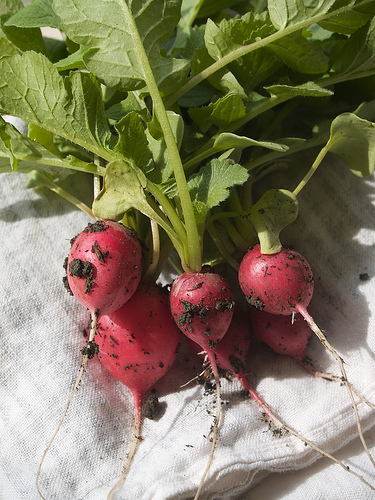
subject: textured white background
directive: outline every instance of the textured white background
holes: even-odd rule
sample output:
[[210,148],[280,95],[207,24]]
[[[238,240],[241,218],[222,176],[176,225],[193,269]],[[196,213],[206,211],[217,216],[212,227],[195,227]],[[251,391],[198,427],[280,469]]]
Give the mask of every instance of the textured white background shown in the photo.
[[[87,313],[62,287],[63,261],[69,250],[69,240],[89,222],[88,218],[52,193],[39,193],[25,189],[26,177],[18,174],[1,174],[0,179],[0,228],[1,234],[0,293],[0,499],[5,500],[36,500],[35,475],[43,452],[57,425],[79,369],[84,341],[81,330],[87,321]],[[356,178],[331,157],[320,168],[300,197],[300,215],[297,222],[283,232],[283,242],[292,244],[306,256],[315,271],[316,285],[312,306],[316,319],[346,362],[349,379],[367,397],[375,403],[375,324],[375,258],[375,181]],[[254,402],[241,396],[239,383],[222,378],[224,404],[217,451],[201,499],[300,500],[371,499],[375,494],[358,480],[327,460],[316,460],[318,456],[293,437],[274,438],[261,418],[261,412]],[[44,463],[40,484],[45,498],[64,500],[103,500],[120,473],[130,444],[133,406],[129,391],[108,375],[95,358],[90,363],[64,423]],[[214,396],[203,396],[202,386],[192,385],[179,389],[201,369],[198,363],[184,345],[180,355],[169,374],[155,386],[163,408],[160,418],[154,421],[146,420],[142,432],[144,437],[125,482],[115,498],[125,500],[184,500],[193,497],[208,459],[210,444],[206,438],[213,421],[207,410],[214,410]],[[356,437],[355,421],[346,390],[337,384],[314,379],[289,359],[273,354],[256,344],[245,362],[249,379],[277,415],[289,425],[328,451],[333,452],[375,485],[375,474]],[[307,352],[317,368],[339,374],[336,366],[316,339],[312,338]],[[368,443],[375,450],[374,412],[359,404]],[[283,173],[274,179],[275,187],[288,187]],[[370,281],[359,281],[359,273],[369,273]]]

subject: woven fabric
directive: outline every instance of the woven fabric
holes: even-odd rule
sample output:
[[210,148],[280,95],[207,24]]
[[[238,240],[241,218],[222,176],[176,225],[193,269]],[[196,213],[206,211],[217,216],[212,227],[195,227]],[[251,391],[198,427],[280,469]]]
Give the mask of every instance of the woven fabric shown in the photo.
[[[84,339],[82,332],[88,321],[87,311],[62,287],[63,262],[69,250],[69,242],[90,220],[54,193],[26,190],[26,176],[15,173],[0,176],[1,282],[0,333],[0,496],[2,500],[38,500],[34,479],[43,453],[57,426],[79,370]],[[357,179],[333,158],[323,165],[300,196],[300,215],[297,222],[283,232],[283,241],[294,245],[308,260],[315,272],[316,285],[312,305],[315,318],[346,363],[348,377],[359,391],[375,403],[374,353],[375,239],[374,180]],[[325,459],[291,435],[277,436],[270,429],[256,403],[243,395],[238,380],[222,377],[222,418],[214,460],[201,496],[201,500],[260,499],[371,499],[375,493],[340,467]],[[186,500],[193,497],[207,463],[211,445],[209,438],[215,412],[215,394],[204,394],[203,387],[193,382],[183,387],[201,371],[201,363],[184,343],[177,360],[169,373],[154,386],[161,405],[161,412],[155,420],[144,420],[143,437],[125,481],[113,498],[124,500]],[[45,459],[40,476],[40,489],[47,500],[103,500],[120,475],[132,437],[133,404],[130,392],[106,372],[96,358],[88,366],[62,427]],[[358,440],[354,415],[346,388],[311,376],[290,359],[272,353],[255,342],[246,360],[247,378],[280,419],[328,452],[334,453],[375,485],[373,469]],[[337,364],[314,336],[306,351],[316,368],[340,375]],[[374,411],[360,402],[359,411],[369,445],[374,444]],[[281,177],[271,180],[279,187]],[[164,273],[164,283],[173,277]],[[359,279],[366,273],[370,279]]]

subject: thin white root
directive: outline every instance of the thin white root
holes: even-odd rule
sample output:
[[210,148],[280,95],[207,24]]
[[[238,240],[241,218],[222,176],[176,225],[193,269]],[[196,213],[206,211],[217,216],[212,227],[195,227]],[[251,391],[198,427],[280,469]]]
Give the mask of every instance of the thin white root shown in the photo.
[[194,498],[194,500],[198,500],[199,497],[204,485],[205,480],[213,461],[214,452],[216,447],[217,440],[218,434],[218,428],[220,420],[221,414],[221,391],[220,380],[218,371],[214,355],[210,356],[209,354],[209,359],[211,367],[213,372],[216,385],[216,407],[217,407],[215,419],[214,424],[212,431],[212,445],[208,463],[201,479],[198,489]]
[[324,372],[317,371],[312,367],[302,361],[298,361],[300,365],[312,375],[316,377],[322,378],[331,381],[337,382],[343,385],[350,386],[353,393],[362,401],[371,408],[375,410],[375,405],[368,400],[361,394],[359,392],[348,380],[344,380],[343,377],[339,377],[339,376]]
[[[39,495],[43,500],[46,500],[42,494],[39,487],[39,480],[42,466],[44,462],[45,458],[53,443],[61,427],[70,406],[72,400],[78,388],[84,373],[86,364],[88,360],[92,357],[89,353],[85,353],[83,356],[81,365],[78,376],[74,385],[62,416],[55,431],[44,452],[38,467],[36,477],[36,488]],[[94,341],[98,315],[96,311],[91,314],[91,325],[88,343],[89,346]]]
[[324,451],[312,442],[304,437],[282,422],[276,417],[265,403],[247,381],[241,370],[237,375],[236,375],[244,388],[248,391],[250,396],[259,404],[264,414],[268,416],[276,427],[285,431],[293,435],[305,444],[309,446],[324,457],[330,459],[341,467],[346,471],[357,477],[362,482],[375,491],[375,487],[370,484],[364,477],[351,469],[341,461],[329,453]]
[[296,307],[298,311],[304,318],[313,332],[315,333],[323,345],[331,354],[337,361],[340,367],[342,375],[342,382],[345,382],[352,404],[353,409],[355,413],[356,422],[359,436],[362,443],[363,447],[371,462],[375,469],[375,462],[368,448],[363,435],[358,409],[357,405],[354,398],[353,391],[351,384],[349,384],[348,379],[344,365],[344,361],[338,354],[328,341],[323,333],[320,329],[316,324],[310,314],[304,308],[297,305]]
[[141,430],[142,420],[135,410],[135,415],[133,431],[133,437],[130,449],[128,454],[127,459],[120,476],[118,480],[108,494],[107,500],[111,500],[113,494],[123,482],[128,471],[133,458],[136,452],[138,445],[141,440]]

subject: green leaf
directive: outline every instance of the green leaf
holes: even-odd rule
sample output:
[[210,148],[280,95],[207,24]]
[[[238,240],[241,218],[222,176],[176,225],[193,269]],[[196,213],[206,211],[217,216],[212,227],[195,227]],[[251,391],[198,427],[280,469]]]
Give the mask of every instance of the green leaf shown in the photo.
[[20,50],[14,45],[7,38],[2,30],[0,30],[0,58],[6,56],[14,55],[20,53]]
[[6,26],[12,26],[22,28],[32,28],[43,27],[60,28],[60,20],[52,8],[52,0],[35,0],[23,9],[20,10],[7,21]]
[[334,93],[330,90],[320,86],[315,83],[310,81],[303,84],[297,85],[287,85],[282,84],[269,86],[264,88],[271,94],[269,95],[277,97],[286,96],[295,97],[299,96],[304,97],[319,97],[330,96]]
[[122,219],[124,215],[129,209],[134,208],[156,222],[163,228],[174,243],[176,249],[180,249],[180,244],[174,232],[167,221],[161,214],[157,213],[148,201],[145,191],[148,185],[147,179],[142,171],[131,163],[125,160],[116,160],[108,164],[104,178],[103,187],[93,203],[92,209],[96,217],[118,221]]
[[152,158],[144,128],[137,113],[133,111],[129,113],[118,122],[115,127],[119,135],[118,143],[115,146],[115,150],[121,154],[123,158],[133,163],[137,167],[146,172],[148,171]]
[[287,36],[285,36],[267,46],[267,49],[271,51],[283,61],[290,68],[301,73],[312,74],[317,74],[327,72],[329,65],[329,60],[319,44],[316,43],[307,39],[298,31]]
[[268,191],[262,196],[258,202],[254,204],[248,212],[251,221],[258,235],[262,254],[273,254],[279,252],[282,247],[279,237],[281,230],[296,219],[298,212],[298,204],[296,196],[288,190],[282,189],[273,189]]
[[242,185],[248,178],[248,171],[240,165],[234,164],[231,160],[225,159],[214,159],[205,166],[200,169],[200,171],[190,177],[188,181],[188,186],[193,204],[199,230],[202,232],[205,220],[209,210],[218,205],[222,202],[227,199],[230,193],[230,188],[236,185]]
[[[0,172],[16,171],[26,173],[36,170],[52,174],[57,177],[62,178],[72,173],[72,170],[76,170],[89,173],[104,173],[104,169],[93,164],[85,162],[73,157],[62,158],[39,143],[23,135],[12,125],[5,122],[0,116]],[[47,135],[44,138],[46,145],[51,137]],[[41,130],[34,137],[43,135]]]
[[138,92],[134,91],[128,93],[127,97],[121,101],[115,104],[105,111],[105,115],[108,119],[118,121],[124,117],[128,113],[133,111],[140,115],[145,122],[148,122],[150,119],[149,112],[143,100],[138,96]]
[[[321,14],[327,13],[336,2],[336,0],[317,0],[314,2],[305,2],[302,0],[268,0],[268,9],[272,22],[276,29],[281,30],[285,29],[288,26],[292,26],[312,17]],[[354,3],[352,2],[344,2],[347,3]]]
[[[160,126],[157,121],[152,123],[153,130],[150,130],[150,123],[146,133],[149,147],[151,151],[154,162],[154,167],[148,174],[149,179],[156,184],[163,185],[168,181],[173,174],[174,170],[173,165],[170,159],[170,155],[164,139],[161,132]],[[168,110],[167,114],[178,149],[181,145],[184,132],[184,123],[182,117],[178,114]]]
[[12,23],[13,16],[21,15],[25,8],[21,0],[8,0],[0,4],[0,24],[2,27],[4,33],[10,42],[16,47],[22,51],[32,50],[38,52],[45,53],[45,47],[42,35],[39,28],[30,27],[20,27]]
[[333,63],[332,68],[333,72],[341,75],[345,74],[354,77],[356,74],[360,76],[375,70],[375,18],[372,21],[362,28],[358,29],[347,41],[343,46],[338,56]]
[[333,120],[331,126],[330,137],[326,147],[330,152],[338,154],[342,158],[353,174],[359,177],[365,177],[369,176],[374,172],[375,164],[375,123],[360,118],[352,113],[343,113]]
[[[212,75],[208,76],[207,81],[215,88],[224,92],[233,92],[246,98],[246,94],[243,88],[231,71],[230,72],[227,67],[221,68]],[[195,50],[191,65],[191,76],[198,74],[216,61],[209,55],[205,44]]]
[[60,72],[75,69],[85,68],[85,64],[83,59],[84,55],[87,51],[87,47],[81,46],[78,50],[64,58],[56,62],[55,66]]
[[98,195],[93,204],[93,211],[96,216],[100,218],[114,220],[121,220],[125,212],[132,208],[136,208],[149,216],[150,208],[144,191],[147,185],[147,181],[141,170],[136,168],[129,162],[125,160],[116,160],[108,164],[104,180],[103,188]]
[[[145,77],[139,54],[129,27],[131,22],[126,5],[124,0],[109,0],[104,3],[100,0],[91,0],[89,7],[86,0],[54,0],[53,7],[55,11],[60,18],[64,31],[70,39],[79,44],[89,48],[85,55],[84,60],[87,68],[108,86],[124,90],[135,90],[145,86]],[[178,88],[186,77],[189,67],[188,61],[164,57],[161,52],[162,44],[169,39],[180,17],[180,0],[156,0],[150,1],[136,0],[129,3],[129,8],[134,19],[143,43],[157,83],[161,92],[168,93],[172,92]]]
[[320,26],[329,31],[342,34],[349,35],[353,33],[359,28],[365,25],[375,14],[375,3],[369,3],[364,5],[360,5],[350,10],[350,12],[345,12],[339,15],[330,18],[319,23]]
[[36,124],[81,146],[109,160],[113,158],[113,153],[107,148],[111,135],[107,121],[105,117],[100,85],[91,74],[76,72],[69,77],[63,78],[54,66],[45,56],[32,52],[27,52],[21,56],[17,55],[0,59],[0,109],[3,113],[19,117],[28,122]]
[[[208,19],[205,32],[205,42],[208,53],[213,60],[217,61],[241,48],[246,45],[249,45],[272,34],[275,30],[270,21],[266,12],[257,17],[251,12],[240,18],[235,18],[228,21],[224,19],[218,26]],[[237,58],[227,66],[230,71],[242,87],[249,91],[279,68],[281,64],[278,58],[269,51],[262,47],[255,51]]]
[[224,150],[232,148],[245,148],[253,146],[261,147],[279,152],[285,152],[290,148],[286,145],[275,142],[267,141],[260,141],[252,139],[246,136],[241,136],[230,133],[222,133],[217,136],[214,142],[213,147],[218,150]]
[[204,131],[208,129],[213,124],[220,128],[240,119],[246,115],[246,108],[240,96],[234,93],[228,93],[227,95],[204,107],[190,109],[189,114],[193,121]]

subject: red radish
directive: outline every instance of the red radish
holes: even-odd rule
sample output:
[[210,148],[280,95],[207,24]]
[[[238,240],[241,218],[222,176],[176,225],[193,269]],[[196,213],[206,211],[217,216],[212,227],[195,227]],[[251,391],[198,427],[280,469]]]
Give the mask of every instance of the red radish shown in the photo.
[[[291,428],[278,419],[248,381],[244,372],[244,362],[251,344],[250,326],[247,315],[240,307],[236,306],[234,310],[233,318],[230,326],[223,339],[214,349],[218,367],[230,373],[236,377],[244,388],[260,407],[262,411],[273,423],[276,426],[278,435],[283,431],[287,432],[293,435],[304,443],[308,445],[323,456],[332,460],[342,467],[345,471],[349,471],[372,489],[375,489],[362,476],[355,472],[335,457],[318,447],[312,442],[306,439]],[[202,355],[201,350],[199,345],[188,339],[188,344],[196,354]],[[262,312],[259,314],[267,314]]]
[[292,357],[300,364],[304,364],[305,354],[305,350],[313,333],[301,315],[277,315],[249,307],[248,314],[254,335],[262,342],[268,346],[276,353]]
[[306,308],[312,299],[314,284],[312,270],[308,263],[298,252],[285,248],[275,254],[261,254],[259,244],[245,255],[241,262],[238,274],[240,286],[250,304],[258,309],[275,314],[289,315],[295,312],[301,312],[301,308]]
[[244,256],[239,267],[238,276],[240,286],[251,306],[264,311],[274,314],[289,315],[293,313],[300,313],[312,331],[316,334],[323,345],[337,361],[340,367],[343,381],[347,387],[356,418],[358,431],[362,444],[374,467],[375,462],[370,453],[363,437],[357,405],[354,399],[352,387],[348,380],[343,360],[328,341],[307,310],[313,294],[314,282],[311,267],[302,255],[295,251],[283,247],[280,252],[273,254],[262,254],[258,244]]
[[146,391],[154,385],[170,368],[175,359],[181,339],[181,335],[171,316],[168,301],[168,293],[157,285],[147,286],[141,284],[130,300],[119,309],[110,314],[99,317],[95,338],[96,343],[99,349],[98,357],[105,368],[116,378],[131,390],[134,398],[134,438],[128,457],[120,478],[109,494],[108,499],[122,481],[128,469],[140,438],[142,414],[142,404]]
[[[222,341],[213,349],[215,356],[217,365],[222,369],[237,374],[240,368],[240,365],[245,359],[251,343],[251,337],[248,319],[245,312],[240,306],[236,305],[233,310],[233,315],[231,323]],[[192,350],[198,354],[201,354],[202,349],[197,343],[189,339],[188,338],[188,343]]]
[[205,470],[194,500],[198,498],[203,487],[204,481],[212,462],[217,439],[218,425],[220,419],[221,407],[220,382],[214,351],[226,333],[232,320],[234,303],[232,293],[228,284],[219,274],[209,273],[183,273],[173,283],[170,294],[170,305],[172,314],[177,325],[186,336],[198,344],[206,354],[215,378],[217,399],[217,413],[214,424],[212,446],[208,464]]
[[142,253],[140,243],[129,229],[118,223],[110,221],[99,221],[89,224],[73,241],[67,262],[67,281],[71,291],[78,301],[92,312],[98,309],[101,315],[111,313],[120,307],[130,298],[137,288],[140,280],[142,268]]

